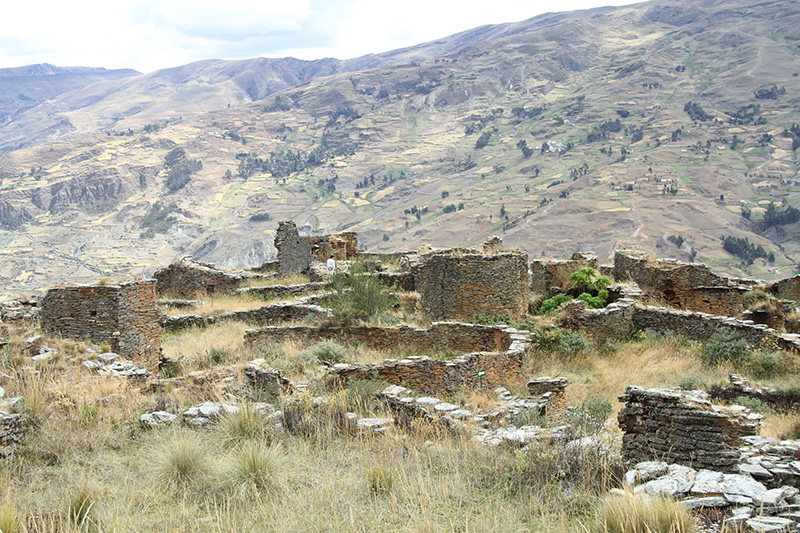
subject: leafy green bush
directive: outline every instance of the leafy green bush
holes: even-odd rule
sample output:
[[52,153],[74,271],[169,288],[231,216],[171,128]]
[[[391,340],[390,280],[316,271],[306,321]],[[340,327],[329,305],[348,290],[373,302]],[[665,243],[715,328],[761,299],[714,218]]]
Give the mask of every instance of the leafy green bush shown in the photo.
[[344,362],[347,358],[347,349],[333,340],[323,340],[308,349],[309,355],[318,361],[324,361],[335,364]]
[[357,263],[352,265],[350,274],[341,272],[335,274],[332,280],[333,293],[330,299],[332,315],[335,322],[344,323],[360,320],[365,321],[388,311],[394,303],[394,299],[389,296],[387,288],[381,284],[377,277],[366,273],[368,266]]
[[771,411],[770,406],[766,404],[757,398],[746,396],[740,396],[735,399],[735,403],[742,406],[747,408],[754,412],[759,413],[766,413]]
[[776,352],[763,350],[759,350],[752,353],[748,362],[749,369],[753,376],[760,379],[766,379],[774,377],[778,375],[790,372],[793,361],[791,356],[783,352]]
[[605,423],[612,411],[612,405],[606,400],[596,396],[590,396],[576,408],[569,410],[566,415],[566,422],[578,430],[583,434],[592,435],[598,433]]
[[539,310],[540,314],[550,314],[556,312],[562,303],[572,300],[572,297],[566,294],[559,294],[547,299],[543,302]]
[[753,351],[752,346],[737,332],[726,330],[720,330],[712,335],[702,346],[700,356],[703,363],[709,365],[716,365],[721,363],[728,362],[738,365],[747,362]]
[[529,426],[539,426],[541,427],[546,426],[547,422],[546,417],[542,414],[538,408],[521,408],[517,413],[513,413],[510,418],[510,422],[516,427]]
[[537,330],[532,331],[531,340],[532,348],[542,351],[556,352],[570,357],[575,356],[589,349],[591,345],[590,341],[578,332],[569,331],[557,328],[545,331]]
[[677,387],[682,390],[697,390],[702,388],[704,384],[702,380],[694,377],[685,377],[680,380]]

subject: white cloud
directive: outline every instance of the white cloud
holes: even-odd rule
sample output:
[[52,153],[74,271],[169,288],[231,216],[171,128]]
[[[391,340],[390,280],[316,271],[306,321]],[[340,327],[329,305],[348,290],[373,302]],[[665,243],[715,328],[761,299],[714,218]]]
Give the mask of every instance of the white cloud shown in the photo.
[[523,20],[547,11],[561,11],[628,2],[593,0],[563,0],[557,5],[537,0],[498,0],[475,2],[463,0],[405,0],[401,2],[381,2],[374,0],[75,0],[31,0],[10,2],[4,6],[0,26],[0,67],[46,62],[61,65],[103,66],[107,68],[135,68],[145,72],[207,58],[233,58],[294,55],[306,60],[332,56],[343,59],[390,50],[440,38],[481,25]]

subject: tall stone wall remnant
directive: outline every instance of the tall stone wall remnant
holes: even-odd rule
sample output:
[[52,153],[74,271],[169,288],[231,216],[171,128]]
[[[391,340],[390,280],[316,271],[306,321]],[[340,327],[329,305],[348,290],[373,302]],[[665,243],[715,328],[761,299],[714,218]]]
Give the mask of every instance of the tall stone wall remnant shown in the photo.
[[40,319],[42,330],[48,333],[76,339],[85,339],[97,343],[108,343],[113,351],[153,371],[157,367],[161,350],[161,329],[155,301],[155,279],[112,285],[79,286],[50,289],[41,302]]
[[625,460],[633,463],[655,460],[685,465],[697,469],[707,469],[721,471],[733,471],[740,455],[738,447],[742,444],[741,437],[758,435],[761,416],[739,406],[726,407],[711,404],[708,400],[708,395],[700,391],[684,391],[668,389],[647,389],[629,385],[620,400],[627,405],[618,413],[619,426],[623,433],[622,455]]
[[519,251],[511,251],[494,254],[484,254],[467,250],[450,250],[420,255],[420,263],[415,270],[415,288],[421,295],[421,306],[425,314],[433,320],[470,320],[476,313],[492,317],[506,315],[515,320],[522,320],[526,314],[530,295],[528,275],[527,254]]
[[353,232],[347,232],[318,236],[300,236],[295,223],[291,221],[280,221],[275,235],[274,244],[278,252],[278,272],[283,274],[309,271],[312,261],[325,262],[332,254],[337,261],[352,260],[358,253],[357,233]]

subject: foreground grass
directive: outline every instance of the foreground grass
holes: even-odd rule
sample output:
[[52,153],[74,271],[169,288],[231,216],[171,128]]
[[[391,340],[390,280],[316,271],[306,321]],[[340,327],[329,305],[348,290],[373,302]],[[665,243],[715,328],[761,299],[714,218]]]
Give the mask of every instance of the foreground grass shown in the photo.
[[[545,446],[528,451],[483,448],[468,438],[451,436],[419,422],[380,436],[359,436],[335,426],[345,409],[367,416],[389,416],[373,398],[379,384],[365,382],[334,395],[327,422],[305,415],[311,400],[282,408],[293,415],[288,432],[278,432],[245,406],[240,417],[226,419],[211,431],[179,427],[145,431],[138,424],[138,415],[157,408],[177,412],[199,400],[216,399],[178,390],[151,392],[115,378],[91,375],[80,366],[78,354],[32,370],[22,370],[18,356],[7,346],[0,357],[0,371],[15,377],[7,386],[8,396],[23,395],[30,414],[31,430],[18,454],[0,463],[0,523],[4,531],[218,531],[243,530],[288,531],[611,531],[615,515],[629,516],[628,503],[649,520],[683,523],[675,531],[687,531],[684,517],[671,518],[672,507],[650,508],[646,502],[603,499],[609,488],[617,484],[620,467],[604,457],[577,454],[560,446]],[[726,381],[728,371],[749,371],[730,363],[704,364],[698,344],[679,338],[643,334],[599,348],[574,333],[559,332],[537,339],[529,357],[526,377],[563,374],[574,382],[567,390],[569,403],[575,406],[593,397],[613,403],[612,417],[620,407],[617,399],[628,385],[702,388]],[[220,368],[263,356],[295,379],[319,376],[320,361],[376,360],[401,355],[326,341],[309,346],[286,343],[252,348],[242,345],[245,324],[229,323],[165,336],[164,351],[184,362],[184,371]],[[764,435],[785,436],[798,429],[798,416],[766,413]],[[490,406],[495,399],[490,391],[466,391],[449,400],[477,408]],[[788,364],[760,384],[798,381],[796,367]],[[508,386],[524,396],[523,381]]]

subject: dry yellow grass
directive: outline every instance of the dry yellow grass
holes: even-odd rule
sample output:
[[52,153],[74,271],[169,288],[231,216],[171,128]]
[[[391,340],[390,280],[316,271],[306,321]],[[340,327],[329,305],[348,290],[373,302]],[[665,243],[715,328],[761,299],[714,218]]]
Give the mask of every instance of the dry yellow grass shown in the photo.
[[177,360],[205,353],[213,348],[228,350],[233,353],[238,353],[244,342],[244,332],[249,326],[241,322],[227,321],[204,328],[192,328],[172,333],[167,333],[164,337],[162,347],[166,355]]
[[[199,314],[205,316],[213,316],[234,311],[245,311],[259,308],[267,305],[267,301],[255,295],[245,294],[216,294],[203,298],[199,306],[189,310],[193,314]],[[169,309],[168,313],[172,315],[177,315],[186,314],[187,311],[183,309]]]
[[241,287],[264,287],[280,285],[306,284],[310,282],[309,276],[305,274],[298,273],[292,274],[278,276],[267,278],[253,278],[246,281]]

